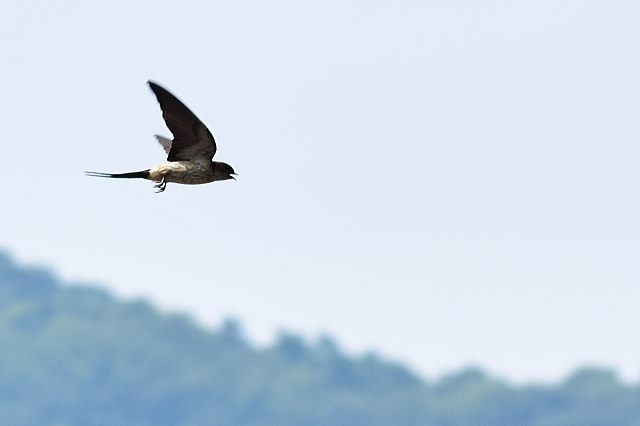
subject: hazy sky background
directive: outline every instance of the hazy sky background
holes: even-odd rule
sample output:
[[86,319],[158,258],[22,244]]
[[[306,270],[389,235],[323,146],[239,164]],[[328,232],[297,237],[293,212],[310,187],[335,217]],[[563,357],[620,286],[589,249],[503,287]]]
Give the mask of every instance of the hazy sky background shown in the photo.
[[[429,379],[473,363],[515,381],[556,381],[583,364],[615,367],[626,379],[640,379],[640,124],[640,2],[632,1],[457,2],[453,1],[272,1],[90,2],[0,2],[0,121],[2,164],[0,168],[0,247],[10,251],[21,263],[51,266],[63,280],[99,283],[126,297],[148,296],[166,309],[191,311],[203,323],[215,326],[229,315],[239,318],[253,341],[269,343],[281,328],[305,334],[310,340],[328,332],[351,354],[373,349],[387,358],[403,361]],[[153,134],[168,134],[155,98],[144,82],[155,79],[183,100],[209,127],[219,141],[216,159],[232,164],[240,179],[194,187],[169,184],[166,193],[155,194],[150,182],[86,178],[82,171],[121,172],[145,169],[166,159]]]

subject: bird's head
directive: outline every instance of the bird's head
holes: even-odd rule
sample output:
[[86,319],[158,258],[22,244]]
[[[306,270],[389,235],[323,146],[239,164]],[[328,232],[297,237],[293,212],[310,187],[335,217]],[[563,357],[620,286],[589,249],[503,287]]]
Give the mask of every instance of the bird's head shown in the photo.
[[234,170],[231,166],[225,163],[221,162],[216,162],[215,169],[215,174],[218,175],[218,180],[222,180],[235,179],[234,175],[237,175]]

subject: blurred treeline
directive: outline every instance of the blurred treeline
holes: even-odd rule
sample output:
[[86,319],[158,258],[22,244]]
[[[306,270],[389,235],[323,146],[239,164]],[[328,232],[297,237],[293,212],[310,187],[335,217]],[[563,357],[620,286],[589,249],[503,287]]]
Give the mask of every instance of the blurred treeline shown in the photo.
[[7,255],[0,252],[0,425],[78,426],[83,425],[156,426],[267,426],[363,426],[458,425],[605,426],[640,425],[640,386],[623,385],[610,370],[582,369],[555,386],[514,386],[490,376],[472,367],[430,383],[400,365],[384,361],[373,353],[355,357],[344,355],[329,336],[310,344],[296,334],[282,333],[275,345],[259,349],[246,340],[238,323],[230,319],[214,332],[194,325],[188,317],[162,314],[144,301],[121,302],[104,291],[87,286],[61,286],[47,270],[17,267]]

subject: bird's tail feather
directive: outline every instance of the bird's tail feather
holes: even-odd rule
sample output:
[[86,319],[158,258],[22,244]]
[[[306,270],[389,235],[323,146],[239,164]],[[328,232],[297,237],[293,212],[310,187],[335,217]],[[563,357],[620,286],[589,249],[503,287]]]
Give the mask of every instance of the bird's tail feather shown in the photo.
[[150,174],[150,169],[141,171],[124,173],[116,174],[96,172],[85,172],[85,175],[95,177],[118,178],[141,178],[148,179]]

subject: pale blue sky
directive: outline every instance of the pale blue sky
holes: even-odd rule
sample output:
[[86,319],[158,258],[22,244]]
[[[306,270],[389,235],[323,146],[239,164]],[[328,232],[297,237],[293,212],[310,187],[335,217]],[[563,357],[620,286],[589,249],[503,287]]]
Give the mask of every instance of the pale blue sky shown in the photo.
[[[205,324],[216,325],[229,314],[241,320],[252,339],[265,344],[283,327],[311,338],[329,332],[352,354],[373,349],[430,377],[474,363],[515,381],[558,380],[585,363],[617,368],[628,380],[640,378],[640,200],[640,25],[640,4],[636,1],[486,2],[277,1],[267,2],[33,1],[0,3],[0,130],[3,138],[0,174],[0,245],[24,263],[50,265],[64,280],[102,283],[122,296],[148,296],[166,309],[187,310]],[[151,182],[87,178],[82,171],[123,172],[147,168],[165,160],[153,134],[167,134],[156,100],[144,82],[155,79],[183,100],[209,127],[219,141],[216,159],[232,164],[240,179],[193,187],[170,184],[164,194],[154,194]]]

